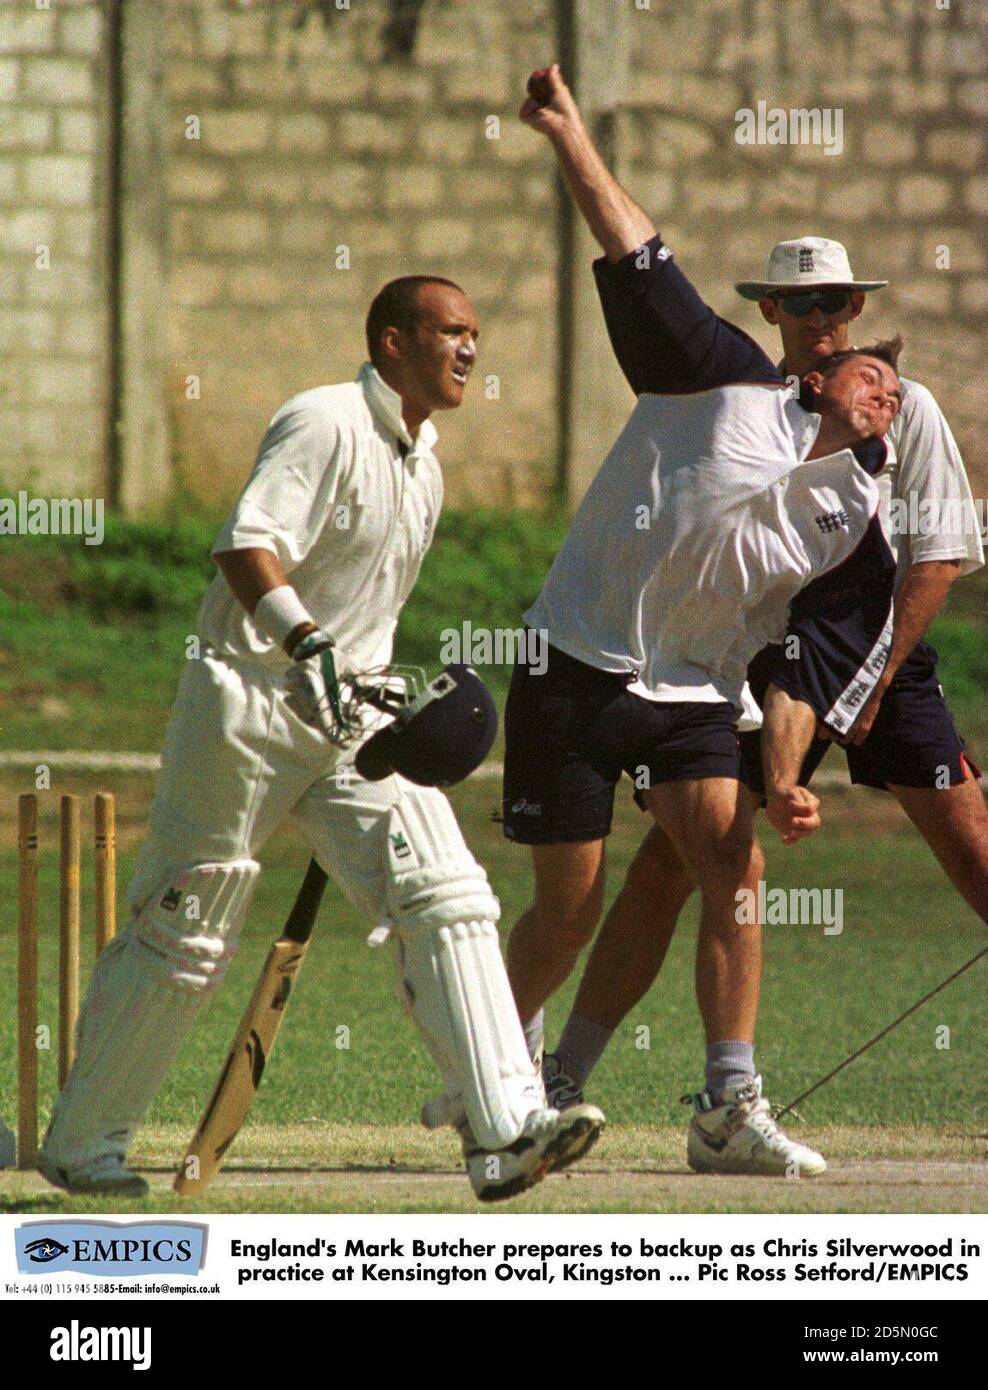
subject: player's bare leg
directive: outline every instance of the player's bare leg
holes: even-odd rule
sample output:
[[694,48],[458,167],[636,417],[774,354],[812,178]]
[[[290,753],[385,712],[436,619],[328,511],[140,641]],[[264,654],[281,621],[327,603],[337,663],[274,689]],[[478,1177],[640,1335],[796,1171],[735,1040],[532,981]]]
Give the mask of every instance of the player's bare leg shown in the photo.
[[958,892],[983,921],[988,923],[988,810],[979,784],[973,778],[955,786],[942,789],[890,786],[890,790],[927,842]]
[[741,924],[737,921],[738,895],[743,889],[757,893],[757,884],[764,871],[764,858],[754,838],[752,809],[743,785],[727,777],[664,783],[644,794],[648,807],[680,855],[701,893],[701,916],[696,975],[697,997],[708,1041],[731,1039],[753,1041],[761,979],[761,933],[759,925]]
[[614,1030],[650,989],[663,964],[681,912],[696,886],[674,844],[658,825],[653,825],[641,844],[618,895],[607,914],[587,962],[573,1007],[575,1013],[606,1029]]
[[605,886],[605,849],[603,839],[587,842],[532,846],[535,878],[535,901],[516,923],[508,942],[506,957],[509,978],[523,1025],[533,1018],[553,992],[569,977],[579,955],[591,938],[602,911]]
[[594,943],[572,1009],[555,1051],[545,1056],[542,1075],[551,1104],[561,1108],[582,1102],[584,1085],[611,1040],[612,1033],[648,991],[660,971],[677,924],[678,916],[695,886],[677,850],[658,826],[653,825],[643,840]]
[[[584,1085],[609,1043],[611,1035],[653,985],[661,969],[683,908],[696,886],[675,845],[657,824],[653,824],[642,842],[621,889],[607,915],[590,953],[572,1010],[555,1053],[549,1055],[544,1077],[553,1104],[582,1099]],[[697,942],[698,959],[704,953],[704,965],[696,972],[707,997],[706,936]],[[748,791],[754,810],[762,804],[760,793]],[[707,1042],[719,1040],[708,1035]]]
[[[738,894],[744,890],[756,892],[765,861],[753,833],[753,808],[743,785],[728,778],[664,783],[645,794],[647,806],[680,854],[702,893],[701,931],[697,962],[697,993],[709,1047],[728,1044],[735,1054],[750,1058],[759,998],[761,968],[761,933],[759,924],[740,925],[737,919]],[[716,1095],[705,1089],[692,1098],[693,1116],[686,1149],[690,1166],[697,1170],[785,1175],[821,1173],[827,1166],[818,1153],[789,1139],[773,1121],[768,1102],[761,1094],[761,1078],[749,1074],[722,1086]]]

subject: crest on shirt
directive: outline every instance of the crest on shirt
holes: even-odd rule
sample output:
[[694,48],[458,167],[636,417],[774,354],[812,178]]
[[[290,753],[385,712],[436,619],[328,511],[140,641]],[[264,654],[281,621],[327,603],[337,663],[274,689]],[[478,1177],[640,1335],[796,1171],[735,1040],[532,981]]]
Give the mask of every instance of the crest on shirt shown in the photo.
[[841,529],[849,529],[849,516],[843,508],[835,511],[828,512],[814,518],[815,523],[824,534],[831,533]]

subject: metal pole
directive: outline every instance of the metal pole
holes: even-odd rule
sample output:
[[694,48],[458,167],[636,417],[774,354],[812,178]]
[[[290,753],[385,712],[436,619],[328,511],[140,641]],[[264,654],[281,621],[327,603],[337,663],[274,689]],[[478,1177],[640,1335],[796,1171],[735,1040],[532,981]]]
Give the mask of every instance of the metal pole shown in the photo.
[[[557,462],[557,492],[572,510],[578,504],[628,411],[628,389],[614,362],[593,279],[591,263],[601,252],[572,202],[561,176],[557,174]],[[587,129],[615,174],[619,175],[615,116],[626,96],[630,35],[627,5],[594,0],[557,0],[555,11],[557,55],[562,71],[580,106]]]

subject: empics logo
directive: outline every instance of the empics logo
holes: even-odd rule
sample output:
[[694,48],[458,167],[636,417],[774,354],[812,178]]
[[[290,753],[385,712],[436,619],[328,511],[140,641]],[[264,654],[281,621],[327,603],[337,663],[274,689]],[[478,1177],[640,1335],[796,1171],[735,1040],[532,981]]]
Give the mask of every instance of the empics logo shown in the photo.
[[47,1237],[43,1237],[27,1244],[24,1248],[24,1254],[29,1257],[32,1263],[47,1264],[61,1257],[69,1254],[69,1246]]
[[204,1264],[207,1228],[198,1224],[183,1222],[120,1223],[69,1219],[27,1223],[14,1231],[18,1271],[24,1273],[57,1272],[70,1271],[98,1276],[140,1276],[150,1274],[179,1274],[186,1276],[198,1274]]
[[54,1361],[106,1361],[131,1362],[133,1371],[149,1370],[151,1363],[151,1327],[108,1327],[80,1326],[79,1320],[72,1320],[68,1326],[55,1326],[51,1332],[50,1358]]

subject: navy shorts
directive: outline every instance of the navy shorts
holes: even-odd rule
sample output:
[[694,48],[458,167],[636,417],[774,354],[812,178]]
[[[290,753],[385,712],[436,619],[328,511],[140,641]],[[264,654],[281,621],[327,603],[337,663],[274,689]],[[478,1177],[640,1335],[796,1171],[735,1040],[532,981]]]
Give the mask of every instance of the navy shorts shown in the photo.
[[[845,748],[852,783],[885,790],[892,785],[933,788],[943,783],[942,769],[948,769],[950,787],[981,773],[966,754],[966,745],[958,732],[938,680],[936,650],[926,641],[920,642],[900,668],[884,696],[871,731],[863,744]],[[761,763],[761,733],[742,734],[742,780],[753,790],[764,793]],[[773,646],[762,650],[749,667],[748,677],[755,699],[761,703],[781,649]],[[799,778],[805,786],[832,744],[826,740],[813,740]]]
[[586,842],[605,837],[610,832],[615,790],[624,771],[639,785],[653,786],[668,781],[717,777],[740,778],[740,748],[735,727],[738,711],[732,703],[660,702],[646,699],[627,690],[632,677],[604,672],[578,661],[550,646],[546,672],[538,676],[522,663],[515,668],[505,710],[504,833],[508,839],[527,844]]

